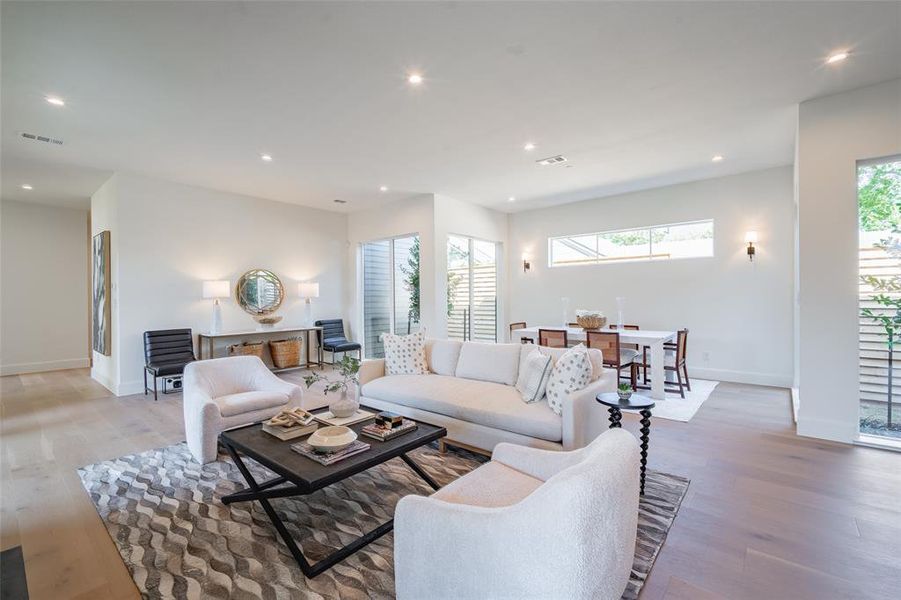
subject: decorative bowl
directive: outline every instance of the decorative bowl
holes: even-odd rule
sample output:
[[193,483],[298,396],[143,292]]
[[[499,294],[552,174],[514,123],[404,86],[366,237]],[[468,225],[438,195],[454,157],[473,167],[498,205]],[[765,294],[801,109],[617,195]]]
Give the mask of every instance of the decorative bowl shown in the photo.
[[357,439],[357,434],[349,428],[344,426],[326,426],[318,429],[309,436],[308,442],[317,452],[330,453],[339,451],[347,447]]
[[592,330],[599,329],[605,326],[607,322],[607,318],[603,316],[591,315],[582,315],[576,317],[576,321],[580,327],[586,330]]
[[283,317],[281,316],[269,315],[271,316],[265,316],[255,317],[255,319],[261,326],[265,327],[269,327],[273,326],[281,321]]

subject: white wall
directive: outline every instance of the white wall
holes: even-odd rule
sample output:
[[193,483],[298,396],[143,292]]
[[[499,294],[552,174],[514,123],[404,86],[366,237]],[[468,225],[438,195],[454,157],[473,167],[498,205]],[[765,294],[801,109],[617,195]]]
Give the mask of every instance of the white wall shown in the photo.
[[[104,209],[104,195],[111,190],[102,188],[92,199],[98,228],[102,217],[113,211],[112,237],[114,280],[114,308],[119,310],[113,324],[113,353],[119,362],[111,389],[120,395],[142,391],[143,346],[142,335],[144,330],[189,327],[196,332],[208,331],[213,301],[201,299],[201,281],[211,279],[228,279],[233,287],[242,273],[255,267],[275,271],[286,287],[286,300],[277,314],[284,316],[280,326],[300,325],[304,317],[303,305],[297,294],[297,282],[312,280],[320,283],[320,297],[313,302],[313,318],[346,318],[344,296],[348,217],[342,214],[173,183],[119,172],[114,177],[114,211]],[[255,329],[257,323],[231,299],[222,300],[223,330]]]
[[[119,254],[119,231],[117,227],[117,213],[118,175],[113,175],[92,195],[90,217],[91,233],[92,237],[103,231],[110,230],[110,269],[111,279],[110,286],[111,338],[112,342],[111,354],[107,356],[92,350],[92,360],[91,376],[113,392],[116,388],[119,377],[119,354],[115,351],[117,347],[116,337],[119,329],[119,288],[118,284]],[[91,274],[87,279],[87,286],[91,287]]]
[[859,412],[858,375],[858,219],[856,161],[901,153],[901,79],[805,102],[800,105],[797,162],[799,221],[799,373],[800,405],[798,423],[798,434],[848,442],[857,437]]
[[0,354],[0,375],[85,367],[89,366],[88,211],[3,200],[0,204]]
[[[793,372],[792,298],[793,280],[793,218],[792,167],[778,168],[609,197],[511,215],[509,233],[509,321],[556,325],[562,321],[561,297],[570,297],[570,309],[599,309],[615,320],[617,295],[626,297],[625,321],[649,329],[689,328],[688,364],[690,375],[721,380],[790,386]],[[715,229],[715,257],[707,258],[548,268],[548,237],[713,218]],[[759,231],[758,253],[753,264],[746,257],[744,231]],[[531,256],[532,271],[524,274],[520,257],[524,251]]]

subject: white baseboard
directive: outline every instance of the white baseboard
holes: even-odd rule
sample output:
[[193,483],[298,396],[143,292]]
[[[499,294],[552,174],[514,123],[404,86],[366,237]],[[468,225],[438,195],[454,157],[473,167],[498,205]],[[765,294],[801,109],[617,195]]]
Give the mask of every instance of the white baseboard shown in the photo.
[[792,375],[782,375],[767,373],[751,372],[722,369],[695,367],[688,365],[689,378],[694,378],[737,383],[788,388],[792,387]]
[[850,444],[859,436],[857,429],[857,423],[846,423],[829,419],[821,419],[802,416],[799,420],[797,426],[797,434],[801,436],[828,440]]
[[0,376],[34,373],[72,369],[85,368],[90,366],[90,362],[88,358],[77,358],[52,361],[46,361],[30,363],[23,363],[4,365],[0,365]]
[[[114,392],[117,396],[124,396],[136,394],[142,394],[144,390],[143,380],[136,380],[138,381],[123,382],[118,385]],[[152,390],[152,384],[148,379],[148,381]],[[162,384],[160,381],[160,387]]]
[[111,380],[107,378],[104,374],[96,370],[96,368],[91,368],[91,377],[106,388],[111,392],[115,394],[115,386]]
[[792,404],[792,411],[793,421],[797,426],[798,419],[798,415],[800,403],[800,393],[799,388],[794,386],[791,388]]

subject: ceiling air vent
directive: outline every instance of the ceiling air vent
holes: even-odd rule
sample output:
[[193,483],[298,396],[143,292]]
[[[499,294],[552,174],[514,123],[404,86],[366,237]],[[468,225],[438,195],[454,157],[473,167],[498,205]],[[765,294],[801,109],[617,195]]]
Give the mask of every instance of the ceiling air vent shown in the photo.
[[567,161],[566,157],[561,155],[557,155],[551,157],[540,159],[536,161],[538,164],[543,166],[561,164]]
[[62,140],[36,134],[25,132],[21,132],[21,137],[28,140],[49,143],[59,145],[63,144]]

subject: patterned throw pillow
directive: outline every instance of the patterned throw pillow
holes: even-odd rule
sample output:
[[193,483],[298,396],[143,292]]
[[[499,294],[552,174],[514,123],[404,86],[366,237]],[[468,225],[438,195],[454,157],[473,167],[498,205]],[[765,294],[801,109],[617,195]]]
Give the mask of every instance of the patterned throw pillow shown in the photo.
[[573,393],[586,387],[591,379],[592,369],[587,349],[584,345],[580,344],[565,352],[556,362],[548,382],[546,389],[547,400],[550,407],[556,414],[562,415],[564,401]]
[[552,370],[551,357],[543,354],[537,347],[526,358],[519,370],[518,378],[515,386],[524,401],[528,403],[539,401],[544,397],[547,384]]
[[406,336],[402,336],[388,333],[383,334],[383,340],[385,355],[385,375],[418,374],[424,374],[428,373],[425,355],[424,332],[417,332]]

